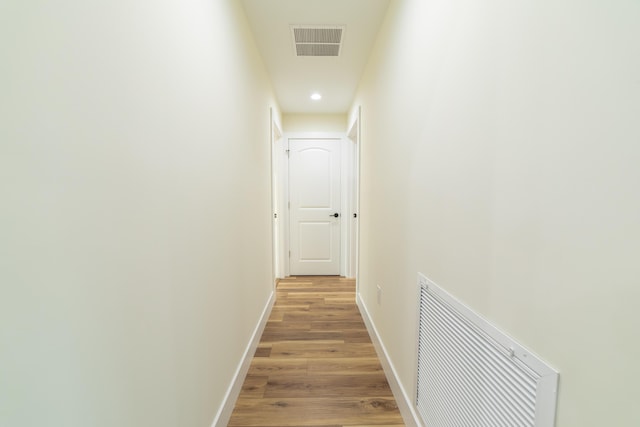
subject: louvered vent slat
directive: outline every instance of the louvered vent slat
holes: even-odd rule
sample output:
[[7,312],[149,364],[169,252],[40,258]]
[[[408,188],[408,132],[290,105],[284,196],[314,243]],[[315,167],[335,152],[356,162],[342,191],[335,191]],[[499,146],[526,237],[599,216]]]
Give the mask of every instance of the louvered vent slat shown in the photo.
[[296,50],[297,56],[338,56],[340,47],[337,45],[315,44],[296,44]]
[[293,28],[295,43],[330,43],[337,44],[341,43],[342,33],[342,28]]
[[420,274],[420,301],[416,408],[428,427],[553,427],[555,418],[555,398],[558,374],[535,356],[472,312]]

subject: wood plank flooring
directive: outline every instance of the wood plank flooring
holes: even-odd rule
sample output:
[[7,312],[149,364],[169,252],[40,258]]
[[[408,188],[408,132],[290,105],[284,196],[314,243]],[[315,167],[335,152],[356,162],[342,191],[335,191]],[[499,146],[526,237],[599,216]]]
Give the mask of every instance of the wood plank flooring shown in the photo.
[[304,426],[327,427],[355,426],[360,427],[397,427],[405,426],[355,302],[355,285],[353,280],[332,276],[304,276],[284,279],[278,283],[276,302],[260,342],[229,423],[228,427],[300,427]]

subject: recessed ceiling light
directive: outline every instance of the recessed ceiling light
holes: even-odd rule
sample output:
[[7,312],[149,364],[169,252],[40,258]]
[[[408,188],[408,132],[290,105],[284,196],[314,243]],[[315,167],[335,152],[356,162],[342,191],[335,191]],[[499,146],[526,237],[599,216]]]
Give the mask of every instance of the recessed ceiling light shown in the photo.
[[311,95],[311,99],[315,101],[320,100],[322,97],[322,95],[318,93],[314,93]]

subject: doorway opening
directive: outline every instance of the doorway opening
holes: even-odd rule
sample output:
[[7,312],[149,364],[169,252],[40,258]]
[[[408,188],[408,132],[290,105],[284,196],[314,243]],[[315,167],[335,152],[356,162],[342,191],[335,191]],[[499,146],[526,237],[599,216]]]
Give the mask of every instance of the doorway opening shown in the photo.
[[284,278],[293,275],[336,275],[358,279],[359,217],[360,137],[360,106],[350,118],[347,131],[342,133],[330,132],[284,132],[279,139],[274,140],[273,167],[276,172],[273,178],[273,201],[278,222],[274,226],[274,269],[277,278]]
[[279,204],[281,188],[279,182],[280,158],[278,154],[278,147],[282,139],[282,131],[276,120],[274,109],[270,107],[270,153],[271,167],[270,171],[272,195],[271,200],[272,222],[272,278],[274,289],[275,289],[279,278],[283,277],[281,266],[281,251],[282,245],[281,237],[280,202]]

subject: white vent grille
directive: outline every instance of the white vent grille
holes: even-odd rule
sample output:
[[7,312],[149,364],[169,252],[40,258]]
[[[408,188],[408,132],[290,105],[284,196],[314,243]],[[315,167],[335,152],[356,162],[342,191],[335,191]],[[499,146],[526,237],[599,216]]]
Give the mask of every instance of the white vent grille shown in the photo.
[[558,373],[452,297],[420,273],[419,277],[420,295],[420,314],[418,352],[418,373],[416,403],[418,411],[426,426],[441,427],[554,427]]
[[318,56],[322,57],[333,56],[339,56],[340,54],[344,36],[344,26],[291,26],[292,35],[294,46],[294,51],[296,56]]

